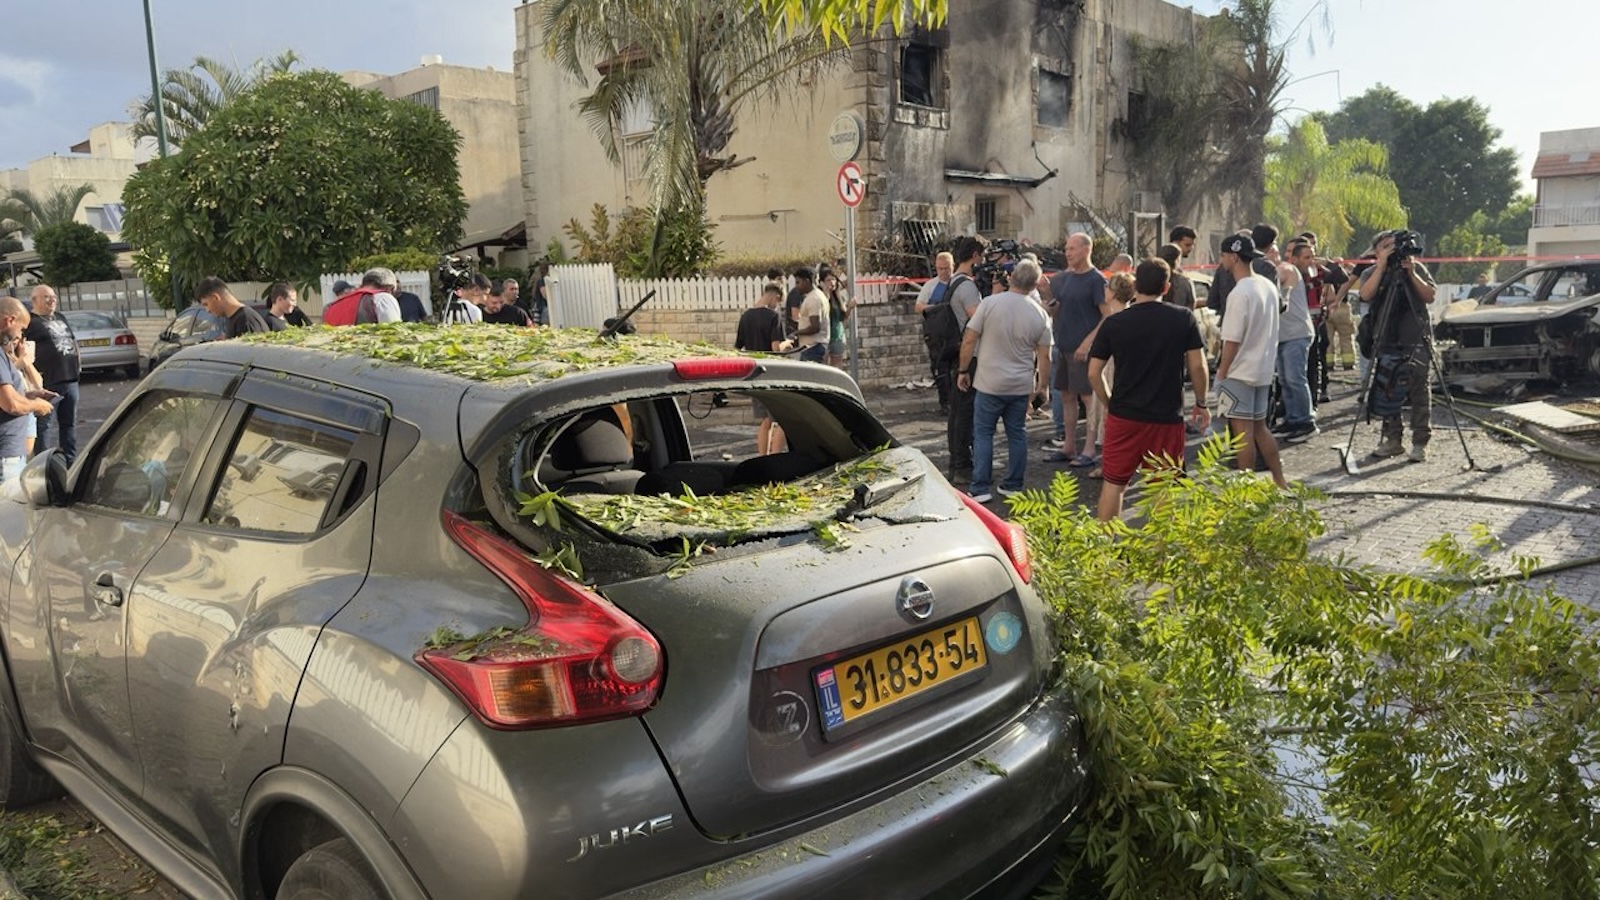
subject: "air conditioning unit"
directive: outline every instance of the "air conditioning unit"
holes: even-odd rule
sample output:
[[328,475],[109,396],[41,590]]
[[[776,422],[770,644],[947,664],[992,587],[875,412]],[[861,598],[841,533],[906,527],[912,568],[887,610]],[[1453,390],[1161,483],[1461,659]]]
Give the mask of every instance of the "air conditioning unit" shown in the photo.
[[1160,193],[1152,191],[1131,191],[1130,196],[1131,212],[1155,213],[1163,212],[1163,205]]

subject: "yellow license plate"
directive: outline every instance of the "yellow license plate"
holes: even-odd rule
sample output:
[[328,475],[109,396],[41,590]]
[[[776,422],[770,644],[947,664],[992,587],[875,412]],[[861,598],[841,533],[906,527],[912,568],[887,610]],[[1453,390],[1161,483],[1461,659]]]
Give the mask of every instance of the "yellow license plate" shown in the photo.
[[824,730],[831,730],[923,692],[985,668],[987,663],[982,626],[975,616],[950,623],[816,670],[814,676]]
[[89,347],[107,346],[110,345],[110,339],[106,338],[92,338],[78,341],[80,346]]

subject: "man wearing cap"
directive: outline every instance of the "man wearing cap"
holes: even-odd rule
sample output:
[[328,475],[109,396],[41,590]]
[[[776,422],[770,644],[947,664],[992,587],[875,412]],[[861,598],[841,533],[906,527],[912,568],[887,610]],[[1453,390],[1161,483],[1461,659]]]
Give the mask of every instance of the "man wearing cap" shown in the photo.
[[1277,355],[1279,315],[1279,296],[1276,281],[1253,270],[1252,262],[1261,258],[1250,236],[1234,235],[1222,241],[1219,271],[1226,270],[1237,280],[1226,301],[1230,313],[1221,323],[1223,347],[1217,374],[1218,415],[1226,419],[1230,432],[1243,438],[1237,461],[1240,469],[1253,472],[1258,450],[1278,486],[1287,486],[1276,444],[1266,425],[1271,406],[1270,391]]
[[[1435,283],[1426,266],[1407,254],[1396,264],[1390,260],[1396,243],[1396,232],[1383,232],[1374,239],[1375,262],[1361,277],[1358,294],[1369,309],[1363,318],[1371,316],[1375,324],[1372,334],[1373,364],[1388,383],[1403,385],[1404,405],[1409,406],[1412,441],[1409,458],[1413,462],[1427,461],[1427,445],[1431,436],[1431,395],[1429,387],[1433,352],[1430,340],[1431,323],[1428,308],[1435,298]],[[1382,415],[1382,438],[1373,455],[1382,459],[1402,454],[1402,420],[1398,410]],[[1392,309],[1384,310],[1392,297],[1396,300]]]

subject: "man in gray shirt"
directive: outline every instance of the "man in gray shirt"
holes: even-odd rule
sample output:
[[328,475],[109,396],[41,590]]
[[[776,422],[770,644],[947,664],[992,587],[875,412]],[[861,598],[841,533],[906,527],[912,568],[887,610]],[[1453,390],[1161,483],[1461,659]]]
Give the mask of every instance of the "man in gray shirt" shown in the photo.
[[1008,449],[1008,468],[997,489],[1002,497],[1023,490],[1027,456],[1026,415],[1032,396],[1047,397],[1050,366],[1051,328],[1043,309],[1027,295],[1038,283],[1041,271],[1037,262],[1026,257],[1017,262],[1010,277],[1010,290],[985,298],[964,329],[957,386],[960,391],[975,391],[973,427],[973,474],[969,494],[981,503],[992,499],[994,442],[997,420],[1004,420]]

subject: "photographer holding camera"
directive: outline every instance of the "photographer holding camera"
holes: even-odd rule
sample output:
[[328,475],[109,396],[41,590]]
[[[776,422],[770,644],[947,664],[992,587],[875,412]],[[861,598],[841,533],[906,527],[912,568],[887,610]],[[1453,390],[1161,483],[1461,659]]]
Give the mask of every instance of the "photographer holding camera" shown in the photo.
[[1373,242],[1374,263],[1360,277],[1359,294],[1375,324],[1370,334],[1373,373],[1369,409],[1382,419],[1381,441],[1372,455],[1384,459],[1402,454],[1402,407],[1409,404],[1412,444],[1409,457],[1412,462],[1425,462],[1431,431],[1431,397],[1429,385],[1432,363],[1431,324],[1428,309],[1435,296],[1435,282],[1425,266],[1414,258],[1422,251],[1417,233],[1409,231],[1380,232]]

